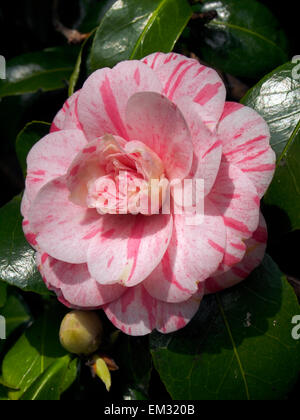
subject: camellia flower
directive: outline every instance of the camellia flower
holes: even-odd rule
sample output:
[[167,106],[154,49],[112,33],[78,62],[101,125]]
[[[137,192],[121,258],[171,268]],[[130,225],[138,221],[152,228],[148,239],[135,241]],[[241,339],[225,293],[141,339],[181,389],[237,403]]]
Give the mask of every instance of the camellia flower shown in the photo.
[[[55,118],[50,133],[33,147],[27,158],[28,170],[22,208],[24,231],[28,241],[37,251],[37,264],[48,288],[55,291],[60,301],[75,309],[91,309],[102,308],[115,326],[130,335],[145,335],[156,329],[164,333],[175,331],[185,326],[197,312],[203,295],[230,287],[246,278],[263,258],[267,236],[266,226],[260,211],[260,200],[270,184],[275,168],[275,155],[269,144],[270,134],[266,122],[253,110],[237,103],[225,102],[225,86],[215,71],[181,55],[156,53],[140,61],[124,61],[112,69],[104,68],[92,74],[81,89],[68,99]],[[198,213],[179,213],[173,194],[167,194],[168,185],[188,179],[204,181],[203,199],[204,211],[202,223],[197,223]],[[147,209],[147,203],[156,192],[158,212]],[[169,212],[161,211],[166,201],[170,197]],[[124,191],[120,186],[121,179],[126,186]]]

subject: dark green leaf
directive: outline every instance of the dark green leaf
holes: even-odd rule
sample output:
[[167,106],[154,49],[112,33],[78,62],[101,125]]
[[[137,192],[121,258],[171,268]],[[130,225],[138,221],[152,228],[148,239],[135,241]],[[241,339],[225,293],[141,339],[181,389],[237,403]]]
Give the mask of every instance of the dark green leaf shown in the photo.
[[59,400],[63,390],[64,383],[70,364],[70,357],[68,354],[67,356],[60,358],[49,366],[41,376],[37,378],[27,391],[22,395],[21,400],[34,400],[51,401],[55,401]]
[[253,108],[260,113],[269,125],[271,132],[271,144],[277,155],[277,168],[275,176],[271,185],[265,197],[265,202],[269,205],[276,206],[285,212],[288,217],[291,230],[300,229],[300,167],[299,163],[300,155],[300,78],[297,72],[296,64],[287,63],[267,76],[252,89],[250,91],[243,100],[243,103]]
[[74,358],[69,364],[64,376],[64,378],[60,388],[61,389],[61,393],[65,392],[74,382],[76,380],[78,372],[78,366],[79,362],[78,358]]
[[47,294],[48,292],[37,269],[35,261],[35,252],[30,246],[26,240],[22,228],[22,217],[20,211],[21,197],[15,197],[12,201],[0,209],[0,278],[4,281],[10,284],[18,287],[26,291],[32,291],[43,294]]
[[292,339],[292,318],[299,313],[299,306],[293,290],[270,257],[266,257],[261,266],[252,273],[248,280],[236,287],[220,294],[205,298],[198,314],[188,327],[172,335],[152,334],[151,339],[152,353],[155,365],[168,391],[173,399],[218,400],[275,400],[284,398],[297,378],[300,367],[300,342]]
[[296,74],[297,65],[289,62],[278,68],[263,78],[257,85],[252,88],[242,100],[242,103],[254,109],[265,119],[269,126],[271,133],[271,145],[279,159],[282,153],[300,121],[300,77]]
[[42,138],[49,133],[50,124],[45,122],[34,121],[27,124],[24,128],[19,134],[16,140],[16,150],[17,154],[24,176],[26,176],[27,165],[26,164],[27,155],[36,142],[37,142]]
[[120,382],[122,382],[123,390],[123,394],[126,399],[137,399],[141,400],[147,398],[152,368],[151,356],[149,350],[149,343],[148,338],[134,337],[129,337],[123,334],[122,334],[118,340],[117,345],[117,353],[115,358],[116,362],[120,368],[119,373],[121,375]]
[[48,49],[43,51],[26,54],[15,58],[7,62],[7,76],[6,80],[0,80],[0,98],[7,96],[18,95],[35,92],[39,90],[46,91],[59,89],[65,87],[66,83],[69,79],[74,67],[78,53],[78,48],[73,47],[60,47]]
[[280,28],[279,22],[264,5],[255,0],[221,0],[217,2],[214,0],[206,0],[201,8],[202,13],[217,10],[218,16],[209,23],[205,25],[203,32],[200,30],[199,39],[199,46],[203,60],[221,70],[239,77],[259,78],[276,67],[288,60],[288,44],[287,39],[284,33]]
[[93,30],[89,36],[82,44],[76,63],[75,67],[70,79],[69,84],[69,96],[73,95],[75,91],[76,87],[80,74],[82,63],[83,54],[85,49],[91,42],[91,40],[96,30]]
[[7,284],[3,282],[0,279],[0,308],[1,308],[5,305],[7,297]]
[[0,383],[0,401],[9,400],[8,395],[7,396],[8,392],[7,390],[4,386],[3,387]]
[[[29,328],[6,355],[3,362],[2,369],[2,373],[4,382],[14,389],[18,389],[18,391],[10,391],[8,396],[12,399],[20,399],[30,388],[37,380],[41,380],[42,384],[47,378],[49,373],[45,374],[45,372],[49,366],[63,358],[66,354],[59,342],[59,330],[60,318],[56,307],[52,311],[47,312]],[[66,383],[64,378],[61,384],[61,390],[64,390]]]
[[117,0],[104,0],[100,1],[90,0],[80,0],[80,4],[82,17],[78,28],[81,32],[86,33],[91,31],[98,26],[101,20],[107,11]]
[[15,294],[11,294],[7,299],[5,306],[0,309],[0,314],[5,318],[6,324],[6,337],[8,338],[11,333],[17,328],[23,324],[29,322],[31,318],[28,309],[24,303],[22,298]]
[[157,51],[168,52],[172,50],[178,38],[185,27],[191,16],[192,12],[187,0],[145,0],[141,2],[140,0],[129,0],[125,2],[122,0],[118,0],[104,16],[96,33],[91,53],[90,62],[91,72],[103,67],[112,67],[120,61],[130,59],[140,59],[149,54]]
[[263,201],[268,205],[277,207],[285,212],[289,219],[289,231],[300,229],[300,167],[299,163],[300,157],[300,123],[299,123],[296,130],[289,140],[289,142],[286,148],[278,162],[275,175],[271,185]]

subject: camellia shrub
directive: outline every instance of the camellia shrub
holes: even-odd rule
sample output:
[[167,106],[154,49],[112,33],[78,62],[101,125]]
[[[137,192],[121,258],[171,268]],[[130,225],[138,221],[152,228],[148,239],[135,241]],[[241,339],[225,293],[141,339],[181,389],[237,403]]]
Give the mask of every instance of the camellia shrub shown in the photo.
[[[294,399],[299,391],[300,351],[299,265],[296,256],[300,225],[300,173],[298,161],[300,138],[300,61],[289,20],[272,3],[253,0],[112,0],[44,1],[27,0],[18,11],[10,11],[7,5],[0,6],[0,23],[4,31],[9,24],[24,32],[24,43],[5,42],[0,59],[1,178],[4,182],[0,214],[0,400],[101,400],[105,414],[119,414],[111,403],[124,400],[170,401],[231,400],[271,400]],[[183,407],[196,415],[197,405]],[[28,20],[14,19],[20,14]]]

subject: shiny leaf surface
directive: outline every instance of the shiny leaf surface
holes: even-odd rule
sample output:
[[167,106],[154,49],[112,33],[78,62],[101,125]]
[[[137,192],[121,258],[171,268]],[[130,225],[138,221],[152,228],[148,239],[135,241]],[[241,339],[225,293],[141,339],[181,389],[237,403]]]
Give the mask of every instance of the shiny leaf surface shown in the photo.
[[[48,311],[29,328],[6,355],[3,361],[2,372],[4,382],[14,389],[18,389],[18,391],[9,391],[9,397],[14,400],[22,398],[29,398],[26,392],[30,393],[31,397],[38,392],[41,386],[44,390],[45,382],[50,381],[54,374],[62,368],[60,363],[65,357],[66,353],[61,346],[58,339],[59,323],[59,315],[57,308],[52,311]],[[58,362],[58,366],[54,367],[54,372],[50,368],[50,373],[46,371],[54,362]],[[62,390],[68,382],[61,381],[60,391]]]
[[118,0],[108,11],[103,18],[96,33],[91,53],[90,62],[91,72],[103,67],[112,67],[120,61],[130,59],[139,59],[149,54],[157,51],[168,52],[172,50],[177,40],[191,17],[192,11],[187,1],[183,0],[179,2],[176,0],[145,0],[141,2],[140,0]]
[[37,52],[26,54],[15,58],[7,62],[7,76],[6,80],[0,80],[0,98],[7,96],[18,95],[35,92],[39,90],[46,91],[54,90],[64,88],[73,70],[78,52],[78,48],[73,47],[61,47],[53,48]]
[[6,324],[6,339],[13,331],[20,326],[29,322],[31,318],[29,311],[22,298],[15,294],[10,294],[7,299],[5,304],[0,310],[0,314],[5,318]]
[[[21,400],[40,401],[55,401],[59,400],[61,395],[64,390],[66,375],[72,375],[72,382],[76,379],[77,367],[76,363],[71,363],[71,358],[68,354],[67,356],[60,358],[53,363],[46,369],[44,373],[40,375],[30,387],[22,396]],[[71,383],[67,384],[71,386]]]
[[259,112],[269,125],[271,133],[271,144],[277,155],[277,168],[275,176],[271,185],[265,197],[265,201],[268,205],[275,206],[285,213],[289,224],[288,229],[293,230],[300,229],[300,167],[299,163],[300,155],[300,74],[298,74],[299,66],[297,63],[287,63],[268,75],[251,90],[243,100],[243,103],[253,108]]
[[259,78],[276,67],[288,60],[288,44],[287,39],[277,20],[265,6],[256,0],[222,0],[218,1],[212,0],[206,0],[203,4],[200,9],[204,13],[216,10],[219,15],[206,25],[203,31],[199,33],[199,46],[202,58],[208,63],[219,69],[235,76],[251,78]]
[[16,196],[12,201],[0,209],[0,278],[7,283],[18,287],[26,291],[33,291],[37,293],[45,294],[49,293],[40,275],[37,270],[35,260],[35,252],[30,246],[26,240],[22,228],[22,217],[20,212],[21,198]]
[[266,257],[262,265],[252,273],[248,280],[238,286],[223,293],[205,298],[198,314],[188,327],[177,333],[169,335],[151,334],[151,344],[154,364],[173,399],[218,400],[274,400],[284,398],[296,380],[300,367],[300,342],[294,341],[291,335],[292,327],[291,321],[294,315],[299,312],[299,305],[293,290],[270,257]]

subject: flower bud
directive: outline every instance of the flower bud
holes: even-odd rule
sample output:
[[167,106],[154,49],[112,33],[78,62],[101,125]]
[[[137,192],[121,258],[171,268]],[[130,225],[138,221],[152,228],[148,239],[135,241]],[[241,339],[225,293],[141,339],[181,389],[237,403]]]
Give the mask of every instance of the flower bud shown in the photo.
[[103,330],[101,321],[95,312],[73,311],[66,315],[62,322],[60,330],[60,342],[65,349],[71,353],[79,355],[89,355],[95,352],[99,347],[101,342]]

